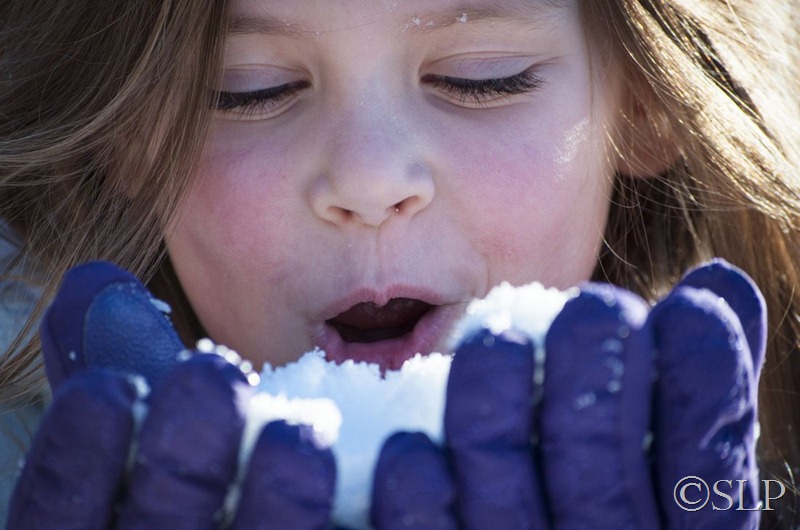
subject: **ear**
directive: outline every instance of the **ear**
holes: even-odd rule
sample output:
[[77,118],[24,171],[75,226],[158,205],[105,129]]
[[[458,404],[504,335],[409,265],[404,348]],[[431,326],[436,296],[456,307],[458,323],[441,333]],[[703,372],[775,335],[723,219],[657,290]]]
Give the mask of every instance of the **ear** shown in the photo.
[[658,101],[650,86],[637,75],[628,77],[634,79],[624,87],[620,113],[617,118],[612,136],[616,169],[621,174],[641,178],[653,177],[664,172],[674,165],[680,158],[680,148],[665,111]]

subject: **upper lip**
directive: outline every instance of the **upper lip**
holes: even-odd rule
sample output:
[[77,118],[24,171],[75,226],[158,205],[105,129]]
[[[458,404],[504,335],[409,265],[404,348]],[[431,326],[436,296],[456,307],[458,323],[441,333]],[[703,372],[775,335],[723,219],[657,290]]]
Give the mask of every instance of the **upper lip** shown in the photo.
[[443,305],[448,303],[445,295],[424,287],[404,284],[394,284],[384,289],[362,288],[354,290],[338,299],[324,308],[321,313],[321,321],[330,320],[360,303],[372,303],[379,307],[386,305],[391,300],[397,298],[406,298],[419,300],[433,306]]

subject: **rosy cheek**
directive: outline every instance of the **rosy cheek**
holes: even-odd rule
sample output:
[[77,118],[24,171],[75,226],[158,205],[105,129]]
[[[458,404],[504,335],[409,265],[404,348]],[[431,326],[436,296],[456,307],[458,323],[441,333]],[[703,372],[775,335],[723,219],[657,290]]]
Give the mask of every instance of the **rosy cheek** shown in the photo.
[[249,254],[265,246],[256,242],[260,239],[279,232],[274,228],[280,224],[283,217],[285,191],[274,183],[283,181],[278,176],[265,172],[263,163],[258,165],[259,158],[249,149],[227,149],[217,148],[207,155],[201,165],[196,183],[189,195],[186,205],[194,211],[189,214],[197,221],[197,234],[227,252],[234,252],[238,254]]
[[[478,151],[488,154],[471,158],[462,167],[465,175],[463,201],[460,207],[472,213],[467,220],[475,247],[489,261],[494,281],[530,281],[534,279],[568,285],[589,276],[584,263],[592,263],[596,256],[596,244],[600,237],[597,220],[603,212],[597,212],[599,187],[606,174],[604,168],[590,166],[586,161],[598,159],[592,155],[596,145],[585,133],[586,125],[580,122],[573,127],[560,126],[548,134],[529,138],[527,142],[506,142],[496,144],[494,149]],[[505,145],[519,145],[518,149],[508,149]],[[553,267],[553,263],[560,263],[560,267]]]

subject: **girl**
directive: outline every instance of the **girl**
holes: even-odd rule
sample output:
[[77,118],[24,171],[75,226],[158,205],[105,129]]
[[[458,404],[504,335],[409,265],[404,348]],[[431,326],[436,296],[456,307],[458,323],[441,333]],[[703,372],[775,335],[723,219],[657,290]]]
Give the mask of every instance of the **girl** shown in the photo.
[[[174,308],[174,320],[186,344],[206,334],[257,362],[285,363],[318,344],[334,359],[371,360],[390,370],[417,351],[442,349],[450,325],[465,302],[504,280],[519,284],[535,280],[561,289],[590,278],[626,287],[653,301],[664,295],[687,268],[715,255],[748,270],[764,293],[769,312],[768,357],[761,384],[761,464],[766,476],[789,482],[800,459],[793,429],[800,416],[797,401],[797,222],[798,118],[793,7],[777,2],[536,1],[303,3],[260,0],[221,2],[121,2],[102,7],[89,1],[5,2],[2,6],[0,204],[7,239],[19,248],[7,261],[5,298],[19,305],[31,292],[25,284],[41,289],[27,319],[7,318],[2,324],[12,331],[0,373],[9,434],[24,427],[46,391],[33,328],[65,270],[77,263],[102,257],[131,270]],[[401,334],[386,329],[409,326],[415,331]]]

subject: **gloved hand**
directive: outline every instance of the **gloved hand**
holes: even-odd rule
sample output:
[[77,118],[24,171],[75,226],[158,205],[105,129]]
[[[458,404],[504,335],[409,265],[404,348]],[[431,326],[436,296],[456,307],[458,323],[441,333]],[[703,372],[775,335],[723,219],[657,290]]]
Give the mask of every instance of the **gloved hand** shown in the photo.
[[[750,511],[759,504],[758,475],[755,455],[757,382],[765,351],[765,310],[762,295],[743,273],[719,259],[688,274],[672,292],[651,309],[633,293],[607,285],[589,284],[563,307],[546,334],[543,385],[536,385],[534,345],[512,335],[494,336],[485,330],[462,344],[455,355],[447,388],[444,449],[436,446],[420,433],[397,433],[386,441],[376,469],[372,515],[373,524],[379,529],[599,529],[758,528],[759,511]],[[729,499],[681,479],[694,475],[728,495]]]
[[[241,370],[218,355],[199,354],[184,362],[177,360],[184,348],[163,312],[163,308],[133,276],[109,264],[97,262],[78,267],[66,275],[61,290],[42,321],[41,336],[47,374],[54,391],[53,400],[38,429],[10,504],[8,530],[111,529],[177,529],[248,528],[326,528],[329,522],[335,479],[335,463],[329,449],[319,447],[309,428],[278,422],[268,423],[258,439],[239,490],[237,509],[223,522],[224,505],[237,472],[238,453],[244,422],[240,399],[251,390]],[[140,400],[137,381],[129,374],[143,374],[154,388],[145,401]],[[143,424],[138,427],[135,417],[144,406],[148,412]]]

